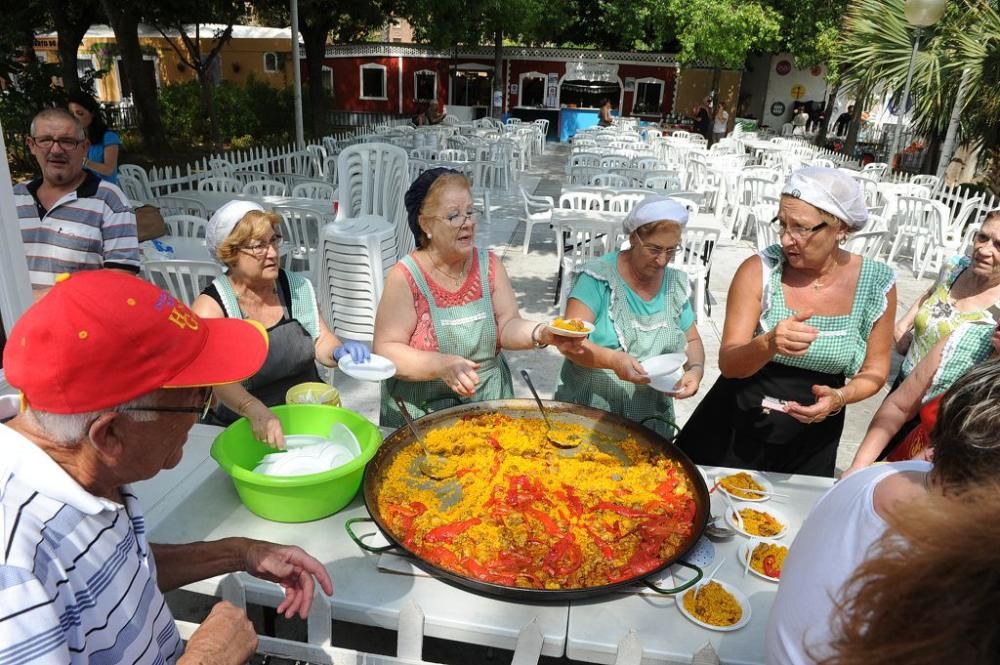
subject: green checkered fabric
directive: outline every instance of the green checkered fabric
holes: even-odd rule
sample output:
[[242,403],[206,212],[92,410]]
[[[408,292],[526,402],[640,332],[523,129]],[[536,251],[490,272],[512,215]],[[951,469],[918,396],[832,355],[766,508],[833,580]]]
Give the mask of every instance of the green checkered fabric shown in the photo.
[[[776,354],[773,360],[786,365],[825,373],[852,376],[861,368],[867,353],[867,340],[875,323],[887,308],[887,294],[895,282],[894,272],[886,264],[864,257],[850,314],[835,316],[813,316],[806,322],[820,330],[820,336],[812,342],[805,355],[792,357]],[[781,321],[793,315],[793,311],[786,306],[781,280],[784,263],[784,256],[779,245],[772,245],[760,253],[768,290],[759,332],[771,330]]]
[[950,334],[943,350],[939,366],[923,399],[924,403],[946,391],[966,372],[974,366],[990,357],[994,350],[992,341],[995,325],[984,322],[974,322],[961,325]]

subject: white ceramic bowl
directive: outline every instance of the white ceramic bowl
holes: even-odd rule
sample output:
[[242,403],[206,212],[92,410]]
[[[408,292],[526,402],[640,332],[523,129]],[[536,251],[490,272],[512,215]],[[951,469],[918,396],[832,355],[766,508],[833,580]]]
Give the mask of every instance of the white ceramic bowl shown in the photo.
[[736,587],[726,582],[716,579],[715,581],[719,583],[723,588],[734,596],[739,603],[742,609],[742,615],[739,621],[729,626],[717,626],[704,622],[697,618],[684,607],[683,598],[686,594],[692,591],[695,587],[676,595],[676,604],[681,613],[688,619],[694,623],[706,629],[723,632],[728,632],[737,630],[743,627],[749,623],[751,616],[751,605],[746,595]]
[[737,511],[744,509],[754,510],[769,514],[783,525],[782,530],[777,534],[766,536],[762,536],[759,534],[749,533],[738,526],[733,514],[733,510],[727,506],[725,512],[725,517],[727,524],[743,535],[752,538],[778,539],[783,537],[787,532],[790,523],[788,517],[778,510],[769,506],[765,506],[758,503],[738,502],[733,504]]
[[[766,495],[750,496],[738,496],[727,490],[720,482],[718,489],[736,501],[751,502],[762,502],[768,500],[770,497]],[[764,491],[773,492],[774,488],[773,484],[761,474],[754,471],[747,470],[742,472],[749,474],[754,481],[763,488]],[[740,473],[740,471],[732,472],[720,472],[714,478],[712,484],[718,483],[724,478]]]
[[747,565],[750,556],[753,551],[758,545],[766,543],[787,547],[779,543],[772,539],[758,539],[754,538],[742,542],[737,551],[740,566],[747,570],[751,573],[765,580],[775,583],[780,583],[780,577],[771,577]]

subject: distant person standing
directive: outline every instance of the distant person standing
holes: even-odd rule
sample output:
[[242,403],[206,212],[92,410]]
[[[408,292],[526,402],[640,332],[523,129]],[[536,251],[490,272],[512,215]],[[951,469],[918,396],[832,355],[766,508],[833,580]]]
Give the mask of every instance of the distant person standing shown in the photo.
[[705,97],[700,105],[694,109],[695,119],[695,124],[696,132],[700,134],[710,141],[712,137],[713,119],[711,111],[711,97]]
[[725,137],[728,129],[729,115],[724,106],[720,104],[714,116],[713,137],[712,144],[716,143]]
[[606,98],[601,100],[599,108],[599,116],[598,125],[602,127],[609,127],[613,125],[613,119],[611,113],[612,106],[610,100]]
[[121,140],[117,133],[109,129],[102,116],[100,106],[90,95],[80,92],[71,92],[69,96],[68,109],[78,120],[85,131],[90,144],[83,164],[84,168],[95,173],[103,180],[116,184],[118,180],[118,163]]
[[806,132],[806,125],[809,119],[809,115],[806,111],[804,106],[800,106],[795,112],[792,122],[793,128],[793,136],[804,136]]
[[838,136],[845,135],[848,130],[854,110],[854,105],[849,105],[846,111],[839,115],[835,123],[834,130],[834,134]]

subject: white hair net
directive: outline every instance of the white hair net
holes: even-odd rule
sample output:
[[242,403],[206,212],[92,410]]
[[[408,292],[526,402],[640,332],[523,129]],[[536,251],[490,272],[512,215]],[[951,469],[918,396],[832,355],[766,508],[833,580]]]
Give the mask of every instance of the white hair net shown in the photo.
[[782,194],[794,197],[832,215],[845,223],[856,231],[863,229],[868,219],[868,212],[865,202],[863,188],[854,178],[840,170],[822,167],[804,167],[793,172],[782,190]]
[[233,200],[222,205],[211,217],[206,228],[206,242],[214,257],[215,251],[219,246],[230,234],[239,221],[249,212],[254,211],[265,212],[264,208],[255,202],[240,200]]
[[636,203],[624,221],[624,230],[626,234],[630,234],[640,227],[649,224],[664,221],[670,221],[683,227],[687,223],[689,216],[687,208],[674,199],[659,195],[651,195]]

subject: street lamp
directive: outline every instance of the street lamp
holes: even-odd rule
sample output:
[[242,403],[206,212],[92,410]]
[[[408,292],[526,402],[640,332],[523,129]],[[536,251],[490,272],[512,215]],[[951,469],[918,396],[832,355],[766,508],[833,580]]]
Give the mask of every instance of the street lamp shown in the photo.
[[902,97],[897,107],[897,122],[895,127],[889,155],[890,167],[893,159],[898,149],[902,131],[902,121],[909,98],[915,63],[915,57],[919,47],[920,39],[923,29],[936,23],[944,13],[947,0],[906,0],[904,6],[904,14],[908,24],[915,28],[914,42],[909,63],[905,85]]

